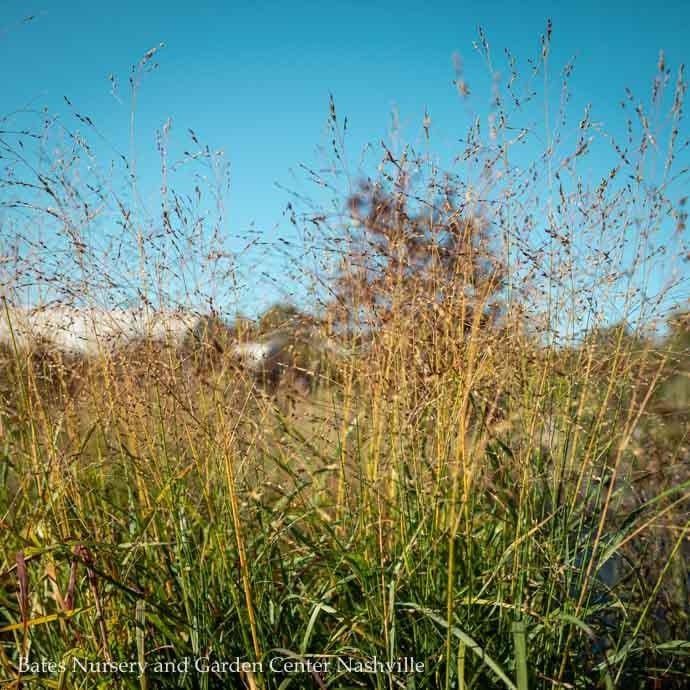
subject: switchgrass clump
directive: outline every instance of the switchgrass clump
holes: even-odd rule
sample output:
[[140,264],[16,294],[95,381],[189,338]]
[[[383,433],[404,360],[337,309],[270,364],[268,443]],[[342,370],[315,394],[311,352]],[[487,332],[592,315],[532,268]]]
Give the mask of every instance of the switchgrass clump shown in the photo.
[[[12,304],[43,296],[80,305],[144,302],[154,310],[175,303],[210,314],[208,330],[182,348],[147,343],[81,360],[6,344],[1,355],[0,469],[0,669],[14,687],[344,688],[686,688],[688,680],[690,482],[688,368],[687,269],[682,68],[675,82],[661,57],[649,108],[629,93],[622,141],[603,129],[589,109],[570,127],[568,83],[573,67],[566,65],[556,114],[545,89],[546,122],[533,123],[537,81],[550,84],[550,25],[523,84],[514,58],[507,53],[508,82],[502,88],[484,33],[477,42],[495,86],[486,135],[479,116],[470,126],[455,159],[445,169],[431,155],[385,145],[376,172],[349,170],[345,129],[331,100],[332,165],[313,175],[320,188],[335,191],[334,203],[310,208],[303,194],[291,200],[287,213],[302,241],[292,264],[314,303],[278,307],[255,319],[238,316],[237,293],[254,260],[223,249],[225,221],[204,211],[203,183],[218,182],[218,160],[203,146],[185,162],[215,173],[197,181],[193,197],[171,192],[164,146],[160,216],[144,214],[132,184],[127,195],[72,178],[77,168],[42,159],[52,172],[26,165],[33,181],[21,186],[11,166],[1,169],[4,192],[52,197],[49,207],[14,198],[6,291]],[[233,343],[278,336],[285,347],[270,378],[256,375],[232,358]],[[122,221],[119,245],[97,239],[80,194],[95,193]],[[602,145],[615,161],[600,180],[585,179],[578,171]],[[545,144],[530,165],[512,164],[515,149],[534,139]],[[125,661],[133,666],[88,673],[84,666]],[[3,144],[21,163],[20,150],[3,134]],[[458,74],[458,91],[468,98],[465,78]],[[208,276],[225,281],[211,291]],[[86,141],[69,137],[84,154]]]

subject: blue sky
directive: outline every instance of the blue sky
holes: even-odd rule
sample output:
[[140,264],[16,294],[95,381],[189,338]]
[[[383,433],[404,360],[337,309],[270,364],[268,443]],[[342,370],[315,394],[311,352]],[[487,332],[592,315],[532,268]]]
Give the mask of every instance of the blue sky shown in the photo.
[[[595,118],[606,123],[620,117],[618,106],[625,87],[647,94],[661,47],[673,67],[688,59],[687,37],[690,26],[690,5],[686,2],[645,3],[639,2],[434,2],[288,2],[278,3],[141,1],[73,2],[54,0],[0,0],[1,113],[30,105],[64,113],[66,95],[78,111],[89,116],[113,145],[127,151],[130,106],[126,86],[130,67],[150,47],[165,42],[159,57],[160,69],[146,77],[137,102],[137,154],[143,181],[153,195],[158,184],[155,133],[170,116],[174,135],[183,139],[189,126],[207,143],[226,152],[231,168],[228,232],[239,232],[253,222],[270,239],[288,197],[274,183],[294,186],[290,171],[301,162],[318,166],[317,146],[325,144],[329,94],[333,94],[341,117],[348,116],[351,150],[389,135],[393,108],[399,115],[401,137],[420,143],[425,109],[432,115],[435,147],[449,150],[465,130],[471,114],[453,87],[453,53],[462,55],[466,78],[472,89],[485,72],[473,47],[478,25],[485,27],[495,55],[507,46],[522,63],[535,54],[548,16],[554,23],[552,62],[557,67],[578,56],[572,84],[574,106],[592,102]],[[120,82],[120,102],[112,95],[108,75],[115,74]],[[480,109],[488,104],[489,90],[476,89]]]

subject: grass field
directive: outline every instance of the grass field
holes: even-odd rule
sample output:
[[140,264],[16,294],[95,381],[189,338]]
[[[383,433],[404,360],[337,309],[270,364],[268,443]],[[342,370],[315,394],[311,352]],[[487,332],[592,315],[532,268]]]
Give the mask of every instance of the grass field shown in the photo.
[[[690,686],[690,452],[690,323],[659,285],[657,274],[687,260],[685,217],[669,175],[656,187],[642,173],[651,154],[641,118],[642,145],[620,148],[619,170],[583,190],[561,150],[573,143],[577,159],[595,125],[583,119],[574,141],[553,135],[548,160],[536,160],[534,171],[549,178],[553,206],[523,184],[524,170],[504,170],[500,184],[480,197],[505,200],[499,205],[476,201],[477,187],[438,175],[430,161],[385,151],[380,175],[339,200],[349,226],[303,209],[292,217],[308,247],[300,249],[306,273],[313,257],[336,251],[343,260],[319,286],[314,304],[301,304],[299,321],[341,346],[328,352],[313,347],[312,335],[297,341],[278,382],[250,376],[222,350],[203,340],[181,349],[146,344],[84,360],[6,343],[0,355],[0,681],[14,688],[518,688],[686,688]],[[69,218],[55,241],[70,248],[70,271],[25,256],[5,284],[10,297],[26,275],[70,282],[63,296],[105,275],[105,254],[98,255],[67,170],[56,161],[36,193],[60,199]],[[123,236],[130,237],[141,285],[167,289],[159,238],[119,205]],[[189,210],[172,197],[164,199],[161,231],[179,251],[207,253]],[[279,308],[261,320],[233,324],[253,336],[294,325]],[[477,145],[472,154],[494,162],[512,134],[505,128],[492,148]],[[672,152],[682,107],[675,100],[669,120],[661,120]],[[329,121],[337,154],[344,132],[333,103]],[[31,231],[24,218],[17,233],[19,247]],[[687,283],[677,279],[674,295],[686,295]]]

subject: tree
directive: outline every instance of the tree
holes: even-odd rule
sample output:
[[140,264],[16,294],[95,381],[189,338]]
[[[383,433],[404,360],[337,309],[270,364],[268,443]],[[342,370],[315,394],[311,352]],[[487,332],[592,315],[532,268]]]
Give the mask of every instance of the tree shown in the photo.
[[403,172],[391,191],[381,183],[364,182],[348,200],[348,211],[352,221],[334,288],[335,302],[332,308],[337,322],[350,324],[363,320],[372,328],[386,323],[397,314],[417,318],[431,311],[453,311],[467,325],[478,312],[483,320],[492,320],[499,311],[499,298],[505,270],[491,242],[490,225],[484,219],[466,212],[465,205],[458,202],[453,189],[447,188],[430,204],[410,194]]

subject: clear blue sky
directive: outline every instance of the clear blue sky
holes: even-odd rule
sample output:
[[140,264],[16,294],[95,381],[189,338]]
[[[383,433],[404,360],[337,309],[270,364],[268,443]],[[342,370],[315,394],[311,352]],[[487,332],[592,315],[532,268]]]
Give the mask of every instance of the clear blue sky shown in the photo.
[[[193,128],[204,142],[225,150],[231,165],[229,232],[238,232],[253,222],[264,232],[280,223],[286,196],[273,183],[292,184],[289,170],[301,162],[317,165],[317,145],[324,144],[329,92],[334,95],[340,116],[348,116],[353,149],[387,135],[393,107],[399,112],[403,138],[419,142],[425,108],[432,115],[436,146],[450,144],[463,134],[469,116],[452,85],[454,52],[463,56],[468,83],[473,87],[473,73],[485,73],[472,46],[478,24],[484,26],[496,55],[506,46],[523,62],[535,53],[547,17],[554,19],[553,64],[559,67],[576,54],[577,65],[572,84],[575,104],[593,103],[595,119],[605,121],[619,117],[618,105],[625,86],[646,95],[661,47],[674,68],[689,57],[690,3],[686,2],[508,2],[295,2],[267,3],[137,0],[111,2],[43,0],[0,0],[1,114],[29,104],[63,113],[65,96],[94,121],[111,142],[127,151],[130,106],[126,86],[130,67],[147,49],[164,41],[159,70],[146,79],[137,104],[139,168],[155,190],[157,163],[155,132],[169,116],[173,121],[173,134],[183,137],[187,127]],[[122,104],[112,97],[108,75],[115,74],[120,81]]]

